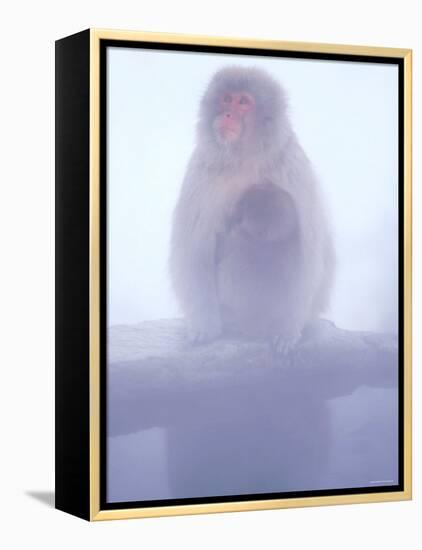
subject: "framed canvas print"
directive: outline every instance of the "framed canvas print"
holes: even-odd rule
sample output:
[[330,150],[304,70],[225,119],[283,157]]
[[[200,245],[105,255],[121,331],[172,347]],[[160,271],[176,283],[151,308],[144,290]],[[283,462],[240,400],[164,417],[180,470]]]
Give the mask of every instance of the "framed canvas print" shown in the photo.
[[56,508],[86,519],[95,520],[411,499],[411,51],[403,49],[247,40],[90,29],[56,42]]

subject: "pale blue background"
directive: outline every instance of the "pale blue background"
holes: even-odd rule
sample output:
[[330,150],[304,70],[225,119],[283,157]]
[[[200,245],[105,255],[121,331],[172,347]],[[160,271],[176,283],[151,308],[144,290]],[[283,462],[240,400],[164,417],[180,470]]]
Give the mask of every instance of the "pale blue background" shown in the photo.
[[[331,215],[338,260],[338,271],[330,310],[327,314],[338,326],[354,330],[397,331],[397,245],[398,141],[397,66],[390,65],[241,57],[110,48],[108,64],[108,276],[108,324],[113,325],[180,316],[170,285],[167,268],[171,215],[178,196],[186,165],[194,145],[194,134],[199,100],[214,72],[229,64],[254,65],[267,69],[284,86],[289,98],[289,111],[293,126],[319,177]],[[349,396],[329,402],[331,431],[334,435],[327,462],[322,467],[318,488],[354,487],[397,483],[397,390],[376,390],[362,387]],[[108,499],[118,501],[176,497],[171,492],[167,470],[168,455],[165,428],[156,428],[135,434],[108,439]]]

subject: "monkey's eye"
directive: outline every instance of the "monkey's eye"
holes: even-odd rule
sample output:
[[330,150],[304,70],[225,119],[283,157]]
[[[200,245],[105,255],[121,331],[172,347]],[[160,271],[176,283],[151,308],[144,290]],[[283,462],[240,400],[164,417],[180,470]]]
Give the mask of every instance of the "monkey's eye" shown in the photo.
[[242,96],[239,102],[240,104],[245,105],[249,105],[250,103],[250,101],[248,97],[244,96]]
[[232,102],[232,98],[230,94],[226,94],[223,98],[223,102],[226,103],[230,103]]

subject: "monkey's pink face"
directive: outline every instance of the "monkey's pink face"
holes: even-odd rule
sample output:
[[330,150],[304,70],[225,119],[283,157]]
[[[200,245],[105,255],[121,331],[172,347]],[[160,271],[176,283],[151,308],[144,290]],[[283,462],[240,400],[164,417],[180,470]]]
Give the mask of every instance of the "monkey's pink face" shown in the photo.
[[214,122],[214,127],[218,137],[223,143],[231,143],[237,141],[241,136],[244,130],[246,121],[252,118],[255,107],[255,101],[252,95],[246,92],[227,92],[219,99],[218,114]]

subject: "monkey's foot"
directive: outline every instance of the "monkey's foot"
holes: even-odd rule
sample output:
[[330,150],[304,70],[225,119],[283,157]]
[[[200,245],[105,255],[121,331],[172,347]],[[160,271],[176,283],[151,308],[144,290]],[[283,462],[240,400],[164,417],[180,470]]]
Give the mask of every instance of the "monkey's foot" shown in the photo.
[[211,322],[209,323],[204,323],[192,325],[188,327],[188,339],[191,345],[199,345],[208,343],[213,341],[217,339],[221,334],[221,322]]
[[284,357],[289,356],[296,347],[301,336],[292,336],[288,337],[284,336],[277,336],[272,339],[272,348],[276,354]]

